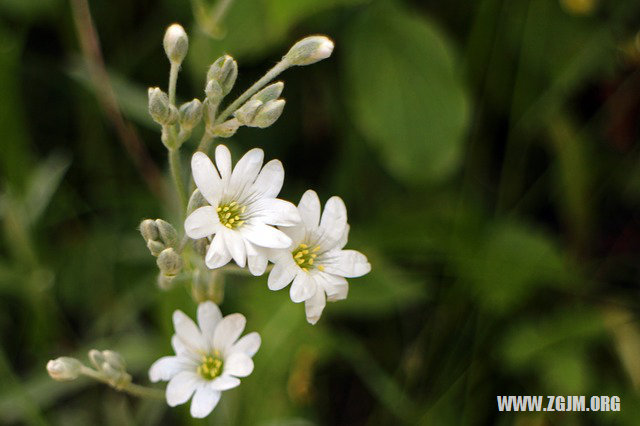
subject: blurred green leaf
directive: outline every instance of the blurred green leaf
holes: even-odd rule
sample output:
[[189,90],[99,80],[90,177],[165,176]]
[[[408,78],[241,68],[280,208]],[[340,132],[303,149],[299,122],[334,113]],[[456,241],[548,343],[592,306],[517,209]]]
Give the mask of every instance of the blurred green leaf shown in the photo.
[[334,312],[340,314],[356,315],[362,317],[371,317],[382,316],[391,312],[400,311],[412,305],[423,302],[427,296],[426,279],[407,272],[369,250],[363,250],[367,255],[372,266],[372,271],[364,277],[349,279],[349,297],[345,300],[334,303],[328,303],[325,309],[325,313],[330,315]]
[[70,159],[59,154],[52,154],[45,160],[34,170],[26,192],[24,201],[29,223],[32,224],[37,221],[48,205],[51,198],[57,189],[64,175],[70,164]]
[[476,295],[480,304],[489,311],[503,313],[508,310],[516,310],[537,288],[552,287],[562,287],[566,285],[569,273],[559,249],[548,236],[520,224],[508,223],[494,225],[489,229],[486,239],[477,247],[460,247],[463,254],[457,258],[459,268],[471,287],[471,291]]
[[346,88],[351,114],[361,133],[378,148],[381,160],[395,176],[408,183],[435,182],[444,180],[457,170],[460,163],[469,114],[469,100],[454,67],[454,49],[443,34],[428,20],[394,8],[371,8],[359,16],[349,25],[343,45],[339,47],[346,65]]

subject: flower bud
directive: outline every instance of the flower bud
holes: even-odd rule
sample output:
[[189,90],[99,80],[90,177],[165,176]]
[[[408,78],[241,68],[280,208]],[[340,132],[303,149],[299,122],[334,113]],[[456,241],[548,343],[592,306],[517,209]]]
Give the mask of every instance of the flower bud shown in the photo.
[[266,102],[277,99],[281,94],[283,90],[284,86],[284,82],[277,82],[268,86],[261,90],[251,97],[252,100],[258,100],[264,103],[268,103]]
[[176,277],[177,276],[172,276],[164,275],[163,273],[159,273],[157,279],[157,283],[158,287],[162,290],[169,290],[173,287],[173,283]]
[[187,210],[187,214],[190,214],[198,208],[209,204],[197,188],[192,194],[188,202]]
[[100,350],[93,349],[88,352],[88,356],[93,365],[99,370],[102,368],[102,364],[105,363],[105,359],[103,354]]
[[272,100],[266,103],[258,112],[250,125],[252,127],[266,128],[270,126],[279,118],[283,111],[285,104],[285,99],[279,99],[277,100]]
[[121,371],[126,371],[126,364],[122,356],[118,353],[114,351],[108,350],[101,351],[102,353],[106,364],[107,363],[115,369]]
[[173,226],[169,223],[161,219],[156,219],[155,223],[159,232],[160,240],[164,245],[166,247],[176,247],[178,240],[178,236],[177,232]]
[[153,119],[153,120],[162,125],[167,125],[174,124],[178,117],[178,113],[175,107],[170,104],[168,95],[159,88],[148,88],[148,106],[149,112]]
[[191,101],[183,104],[179,109],[179,117],[180,123],[183,129],[190,130],[194,128],[198,124],[202,118],[203,111],[203,107],[201,101],[197,99],[194,99]]
[[177,275],[180,271],[182,267],[182,259],[180,255],[172,248],[167,248],[160,253],[158,257],[156,262],[159,269],[164,275],[173,276]]
[[61,381],[68,381],[76,379],[79,376],[82,365],[77,359],[68,357],[60,357],[56,359],[48,361],[46,368],[51,378]]
[[172,24],[166,30],[163,41],[164,49],[169,60],[175,64],[180,64],[184,59],[188,50],[188,37],[182,26],[178,24]]
[[249,100],[242,106],[237,110],[234,113],[235,118],[242,124],[246,125],[250,125],[253,120],[257,114],[259,108],[263,106],[263,102],[259,100]]
[[141,234],[146,241],[152,240],[156,240],[160,237],[154,220],[148,219],[144,219],[140,224],[139,229]]
[[208,249],[210,243],[209,242],[207,238],[202,238],[197,240],[193,240],[193,245],[194,251],[202,257],[204,257],[205,256]]
[[329,57],[332,53],[334,47],[334,43],[327,36],[309,36],[295,43],[283,59],[287,61],[289,64],[302,66],[312,64]]
[[164,244],[158,241],[154,240],[149,240],[147,243],[147,247],[153,256],[157,256],[166,248]]
[[216,60],[211,66],[207,74],[207,81],[215,80],[220,86],[224,96],[230,92],[234,85],[237,77],[238,70],[236,61],[230,55],[224,55]]
[[104,376],[112,386],[113,386],[117,389],[120,389],[124,386],[131,382],[131,376],[123,370],[115,369],[110,363],[104,362],[100,369]]
[[220,103],[224,96],[223,90],[218,81],[214,79],[207,81],[205,89],[205,93],[209,101],[210,105],[216,105],[216,106]]
[[228,138],[234,135],[241,124],[238,120],[234,118],[226,121],[216,126],[212,129],[212,133],[214,137]]

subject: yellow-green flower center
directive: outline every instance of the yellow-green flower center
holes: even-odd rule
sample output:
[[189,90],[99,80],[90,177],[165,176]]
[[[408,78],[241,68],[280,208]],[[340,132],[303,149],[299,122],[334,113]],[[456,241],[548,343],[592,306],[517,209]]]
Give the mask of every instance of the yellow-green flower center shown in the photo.
[[325,268],[321,265],[314,265],[315,260],[317,257],[317,253],[321,248],[318,246],[310,247],[306,244],[302,243],[292,253],[293,258],[299,267],[307,273],[310,269],[315,267],[321,271]]
[[221,375],[223,368],[223,361],[220,359],[218,350],[213,355],[203,356],[202,360],[202,364],[197,368],[197,373],[202,377],[207,380],[212,380],[217,377]]
[[219,216],[220,222],[225,226],[230,229],[234,229],[240,227],[244,222],[242,216],[246,209],[246,206],[241,206],[235,201],[228,203],[219,205],[216,210]]

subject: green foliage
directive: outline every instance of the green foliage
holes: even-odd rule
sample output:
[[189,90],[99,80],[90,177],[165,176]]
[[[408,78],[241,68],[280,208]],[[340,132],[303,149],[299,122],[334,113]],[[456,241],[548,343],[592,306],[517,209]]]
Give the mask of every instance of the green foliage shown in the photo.
[[455,68],[455,55],[450,43],[434,25],[405,11],[384,7],[372,7],[354,20],[347,29],[346,43],[342,51],[346,68],[345,87],[354,121],[360,131],[376,147],[383,162],[395,176],[408,183],[440,182],[458,170],[463,155],[463,137],[466,131],[469,114],[469,102],[459,74]]

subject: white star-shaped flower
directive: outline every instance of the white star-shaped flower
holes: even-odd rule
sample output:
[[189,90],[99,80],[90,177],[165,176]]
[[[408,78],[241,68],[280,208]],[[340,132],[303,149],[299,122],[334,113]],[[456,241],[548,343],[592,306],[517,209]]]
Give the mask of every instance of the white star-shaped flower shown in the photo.
[[198,151],[193,155],[191,163],[194,180],[199,190],[210,205],[198,208],[188,216],[185,222],[185,231],[190,238],[197,239],[213,236],[205,258],[206,265],[212,269],[226,265],[232,258],[241,268],[247,264],[252,275],[262,275],[266,269],[268,258],[268,249],[290,247],[291,239],[273,225],[288,226],[299,224],[300,217],[293,203],[276,198],[283,184],[284,174],[282,163],[278,160],[271,160],[262,168],[264,154],[261,149],[255,148],[247,152],[238,162],[232,171],[231,156],[227,146],[218,145],[215,152],[216,167],[204,153]]
[[202,418],[210,414],[217,404],[221,396],[221,392],[240,385],[239,377],[247,377],[254,369],[252,358],[260,347],[261,339],[258,333],[254,332],[248,334],[238,340],[245,327],[246,319],[242,314],[237,313],[223,317],[217,305],[209,301],[200,304],[197,310],[198,326],[180,310],[176,310],[173,315],[175,333],[171,342],[176,355],[162,357],[150,367],[149,374],[151,382],[169,381],[166,390],[166,398],[168,405],[173,407],[185,403],[193,396],[190,411],[193,417]]
[[315,324],[320,317],[327,301],[335,301],[345,299],[349,290],[346,278],[358,277],[366,274],[371,270],[371,266],[364,255],[354,250],[343,250],[348,238],[349,229],[346,208],[342,199],[336,196],[330,198],[327,202],[321,217],[319,198],[314,191],[308,190],[303,195],[297,207],[302,220],[300,225],[281,229],[292,239],[292,244],[285,250],[274,250],[271,259],[275,265],[268,278],[268,285],[271,290],[280,290],[293,281],[290,290],[291,300],[296,303],[304,301],[308,323]]

